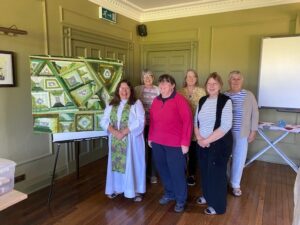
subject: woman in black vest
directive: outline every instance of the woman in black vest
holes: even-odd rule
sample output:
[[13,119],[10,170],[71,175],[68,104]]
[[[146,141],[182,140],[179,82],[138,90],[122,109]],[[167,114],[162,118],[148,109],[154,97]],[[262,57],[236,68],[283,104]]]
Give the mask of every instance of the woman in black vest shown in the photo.
[[195,116],[195,133],[198,145],[198,152],[200,168],[200,172],[202,181],[202,193],[204,194],[197,199],[197,203],[201,205],[207,204],[207,207],[204,212],[209,215],[220,214],[225,213],[226,209],[227,181],[226,173],[228,160],[231,153],[232,145],[232,136],[231,132],[232,122],[232,103],[230,98],[220,93],[221,88],[223,84],[221,77],[215,72],[210,74],[206,81],[205,86],[208,95],[201,98]]

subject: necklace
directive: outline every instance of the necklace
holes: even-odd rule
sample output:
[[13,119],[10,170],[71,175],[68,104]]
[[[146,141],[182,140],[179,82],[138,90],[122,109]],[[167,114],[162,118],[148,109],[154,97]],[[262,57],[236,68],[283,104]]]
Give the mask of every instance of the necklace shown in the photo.
[[188,94],[189,99],[191,99],[193,95],[194,89],[195,88],[191,89],[187,88]]

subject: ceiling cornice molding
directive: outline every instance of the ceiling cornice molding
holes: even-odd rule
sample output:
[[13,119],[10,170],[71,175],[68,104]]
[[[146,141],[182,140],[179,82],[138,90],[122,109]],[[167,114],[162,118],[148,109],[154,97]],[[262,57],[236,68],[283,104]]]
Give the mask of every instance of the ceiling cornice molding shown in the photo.
[[139,22],[144,22],[162,20],[172,19],[186,17],[224,12],[240,10],[263,7],[294,3],[300,2],[300,0],[234,0],[212,1],[200,1],[181,4],[177,4],[168,6],[145,9],[143,9],[125,0],[89,0],[89,1],[130,18]]

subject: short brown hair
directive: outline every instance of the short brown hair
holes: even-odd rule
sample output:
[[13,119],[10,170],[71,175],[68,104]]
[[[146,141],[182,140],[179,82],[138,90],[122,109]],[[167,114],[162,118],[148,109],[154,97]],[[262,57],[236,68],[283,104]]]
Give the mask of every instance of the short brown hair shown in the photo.
[[208,77],[205,83],[205,87],[206,87],[209,79],[211,78],[215,80],[219,83],[221,87],[223,86],[223,82],[221,76],[216,72],[212,72]]

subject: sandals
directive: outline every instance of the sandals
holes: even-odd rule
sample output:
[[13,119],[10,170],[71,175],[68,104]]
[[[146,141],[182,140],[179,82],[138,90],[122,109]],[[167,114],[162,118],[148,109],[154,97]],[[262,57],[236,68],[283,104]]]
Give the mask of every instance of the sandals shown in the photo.
[[232,193],[234,196],[239,197],[242,195],[242,192],[240,188],[233,188]]
[[[133,199],[134,202],[141,202],[143,200],[143,196],[140,194],[136,194],[136,195]],[[123,193],[114,193],[106,196],[109,197],[107,198],[113,199],[117,197],[119,195]]]
[[151,176],[150,181],[151,184],[156,184],[158,181],[157,177],[155,176]]
[[141,202],[143,200],[143,196],[139,194],[137,194],[133,199],[134,202]]
[[196,203],[200,205],[203,205],[207,203],[206,199],[202,196],[201,196],[197,199]]
[[112,199],[117,197],[117,196],[121,194],[122,193],[114,193],[106,196],[108,196],[108,198]]
[[210,207],[207,207],[204,211],[205,214],[210,215],[216,215],[217,214],[215,210],[213,209],[215,208],[213,208],[209,206]]

